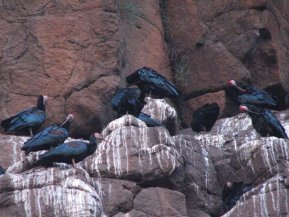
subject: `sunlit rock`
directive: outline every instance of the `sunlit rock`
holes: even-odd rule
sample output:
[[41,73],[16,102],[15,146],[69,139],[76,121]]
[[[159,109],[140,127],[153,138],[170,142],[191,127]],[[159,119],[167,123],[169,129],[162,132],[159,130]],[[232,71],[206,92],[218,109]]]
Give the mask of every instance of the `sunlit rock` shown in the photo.
[[92,178],[95,182],[97,189],[99,189],[101,200],[102,198],[104,212],[109,216],[112,216],[120,212],[120,211],[125,212],[129,212],[132,208],[133,210],[133,202],[134,198],[139,191],[141,190],[139,186],[134,182],[123,180],[116,179],[98,178]]
[[173,142],[167,130],[163,127],[146,127],[143,122],[130,115],[126,115],[112,122],[104,129],[102,134],[105,136],[105,140],[99,144],[97,152],[93,155],[85,160],[83,164],[85,169],[94,176],[110,177],[126,179],[138,181],[151,180],[160,178],[167,176],[173,172],[175,168],[179,166],[178,155]]
[[134,209],[127,213],[119,213],[113,217],[125,217],[129,216],[134,217],[149,216],[155,217],[160,216],[166,217],[164,216],[177,216],[184,217],[188,216],[187,214],[185,200],[185,196],[179,192],[157,187],[158,188],[151,188],[143,189],[135,198],[133,202]]
[[21,174],[7,174],[0,177],[0,198],[1,216],[20,216],[24,216],[28,217],[39,216],[55,217],[60,216],[64,217],[81,216],[102,216],[103,212],[102,202],[96,189],[92,187],[90,181],[82,170],[53,168],[37,168],[35,169],[29,170]]
[[269,216],[289,216],[289,207],[288,203],[289,195],[289,189],[284,185],[285,179],[279,174],[264,182],[263,184],[259,185],[250,191],[241,196],[241,197],[237,203],[230,211],[226,213],[223,217],[248,216],[260,217]]
[[172,135],[176,134],[177,130],[177,113],[175,109],[175,108],[170,105],[163,99],[156,99],[148,97],[145,98],[146,104],[143,109],[142,112],[147,114],[151,116],[153,118],[158,120],[164,124],[171,134]]
[[244,181],[249,182],[261,183],[271,177],[277,174],[282,173],[286,169],[289,158],[289,143],[288,139],[281,139],[274,137],[267,137],[257,140],[253,140],[245,141],[243,145],[239,149],[232,157],[230,163],[236,172],[236,177]]
[[0,165],[4,167],[5,168],[9,167],[12,164],[25,159],[25,153],[21,151],[21,148],[25,141],[29,139],[31,137],[8,135],[0,135],[0,145],[1,149],[0,154]]
[[183,160],[183,166],[178,168],[174,171],[170,177],[171,182],[174,184],[174,188],[180,191],[185,194],[187,203],[187,207],[189,216],[192,216],[196,209],[202,206],[202,210],[210,214],[217,213],[221,213],[221,186],[219,185],[217,173],[212,160],[212,156],[221,154],[218,151],[214,152],[213,151],[209,152],[209,148],[202,144],[202,142],[193,138],[189,136],[174,136],[173,139],[181,159]]

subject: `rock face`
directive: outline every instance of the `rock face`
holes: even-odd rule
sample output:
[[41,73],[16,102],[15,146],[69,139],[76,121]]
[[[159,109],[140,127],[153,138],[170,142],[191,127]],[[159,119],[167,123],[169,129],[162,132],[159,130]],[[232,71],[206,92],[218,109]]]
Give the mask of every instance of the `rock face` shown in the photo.
[[[191,100],[184,104],[176,103],[181,114],[181,120],[186,127],[190,123],[191,111],[195,109],[199,102],[206,103],[212,100],[221,104],[223,116],[234,115],[236,111],[222,91],[228,79],[247,81],[267,90],[280,98],[280,108],[284,107],[284,96],[289,90],[288,56],[289,52],[287,45],[289,41],[288,30],[288,6],[285,1],[265,0],[254,1],[250,0],[217,0],[213,2],[206,0],[189,1],[159,0],[131,0],[109,1],[97,0],[19,1],[13,0],[8,2],[4,1],[0,4],[0,98],[0,120],[4,119],[23,109],[35,104],[36,96],[44,94],[49,96],[47,112],[48,118],[45,124],[61,121],[68,113],[74,113],[75,119],[72,125],[72,136],[77,137],[87,136],[90,132],[100,131],[116,116],[108,104],[117,87],[125,87],[125,77],[140,67],[146,66],[154,68],[176,84]],[[199,95],[203,100],[192,99]]]
[[[101,134],[106,138],[99,144],[96,152],[78,164],[76,168],[65,164],[58,164],[52,168],[36,167],[35,162],[41,152],[32,153],[25,157],[20,148],[27,137],[0,135],[3,150],[0,154],[0,164],[6,169],[5,174],[0,176],[0,208],[1,216],[9,217],[17,215],[26,217],[43,216],[97,216],[101,217],[110,216],[118,217],[133,216],[148,216],[153,217],[172,216],[177,217],[224,216],[228,217],[243,216],[287,216],[289,212],[288,205],[289,187],[289,157],[288,139],[280,139],[273,137],[261,138],[252,127],[250,117],[244,113],[231,118],[219,119],[213,128],[211,132],[196,134],[189,130],[183,131],[172,137],[164,127],[155,127],[149,128],[141,121],[130,115],[126,115],[108,124]],[[222,197],[224,184],[230,181],[251,184],[253,188],[241,196],[234,207],[224,214]],[[289,134],[289,111],[275,113]],[[155,107],[163,101],[155,101],[150,105]]]

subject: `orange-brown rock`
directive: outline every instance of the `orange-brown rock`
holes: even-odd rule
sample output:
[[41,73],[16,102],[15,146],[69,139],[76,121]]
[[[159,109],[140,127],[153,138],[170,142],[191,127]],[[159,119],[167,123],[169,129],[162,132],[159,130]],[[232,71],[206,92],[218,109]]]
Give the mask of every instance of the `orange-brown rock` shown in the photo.
[[[227,79],[248,80],[259,87],[264,88],[278,97],[282,110],[284,93],[289,91],[288,30],[289,5],[284,2],[271,0],[218,0],[214,1],[206,0],[188,1],[162,0],[158,1],[124,0],[117,1],[89,0],[29,1],[19,0],[3,1],[0,7],[0,114],[1,120],[23,109],[35,105],[36,95],[45,94],[49,96],[47,111],[49,117],[44,125],[61,121],[69,112],[73,112],[76,118],[72,125],[72,135],[76,137],[86,136],[93,131],[100,131],[109,122],[115,118],[115,114],[110,108],[109,103],[112,95],[117,88],[125,86],[125,77],[137,69],[144,66],[152,67],[175,83],[182,92],[189,98],[210,94],[224,89]],[[231,115],[236,113],[236,109],[222,97],[216,102],[222,104],[226,101],[223,115]],[[176,103],[179,112],[192,109],[191,103],[185,104]],[[190,121],[184,116],[184,126]]]

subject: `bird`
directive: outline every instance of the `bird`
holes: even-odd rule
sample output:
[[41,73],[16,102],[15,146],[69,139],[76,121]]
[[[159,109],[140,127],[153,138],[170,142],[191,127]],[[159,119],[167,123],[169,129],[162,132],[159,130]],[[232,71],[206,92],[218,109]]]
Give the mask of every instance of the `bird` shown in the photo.
[[251,184],[245,184],[242,182],[227,182],[224,187],[223,190],[222,195],[223,207],[223,211],[226,212],[233,208],[237,202],[243,194],[249,191],[253,188],[253,185]]
[[175,97],[184,97],[181,93],[172,82],[168,81],[164,76],[158,73],[153,69],[148,67],[143,67],[139,69],[138,69],[133,73],[126,78],[126,79],[128,86],[133,85],[137,85],[142,92],[145,93],[149,94],[153,94],[159,97],[159,98],[170,97],[174,98]]
[[284,101],[285,101],[285,105],[286,109],[289,109],[289,94],[288,92],[285,96]]
[[5,171],[3,167],[1,165],[0,168],[0,175],[6,174],[5,173]]
[[139,119],[145,123],[147,123],[145,124],[149,127],[164,126],[163,127],[165,126],[159,121],[155,119],[151,118],[151,116],[144,113],[140,113],[138,117],[138,119]]
[[97,142],[96,138],[102,139],[102,137],[97,133],[93,134],[91,134],[89,139],[89,143],[81,141],[73,141],[65,143],[64,143],[45,153],[39,156],[39,160],[36,163],[36,165],[43,165],[47,167],[51,166],[54,162],[73,164],[74,167],[76,167],[76,164],[95,152],[97,148]]
[[130,114],[137,117],[140,113],[146,103],[144,99],[145,99],[145,95],[143,94],[139,88],[119,88],[113,96],[111,101],[111,105],[112,109],[116,111],[118,113],[118,117],[120,117],[126,114]]
[[32,135],[33,137],[33,129],[34,129],[39,126],[44,122],[46,118],[45,107],[48,97],[42,95],[38,97],[36,107],[29,108],[23,111],[19,112],[15,115],[7,119],[1,121],[1,125],[7,133],[8,132],[17,132],[17,131],[29,129],[31,137]]
[[207,132],[210,131],[217,119],[220,113],[220,108],[218,104],[216,103],[207,103],[193,112],[191,126],[192,130],[196,131],[194,132],[199,132],[203,131]]
[[284,128],[276,117],[270,110],[252,105],[240,105],[240,111],[243,112],[247,112],[251,118],[253,126],[259,134],[263,137],[270,136],[274,136],[278,138],[288,138]]
[[31,138],[27,140],[24,144],[21,149],[25,151],[26,155],[33,151],[33,152],[43,150],[48,150],[51,148],[63,143],[68,137],[69,135],[69,128],[74,117],[73,114],[69,114],[61,124],[53,124],[44,129]]
[[277,105],[277,103],[269,93],[265,91],[251,85],[246,85],[240,84],[234,80],[229,80],[228,83],[228,87],[234,87],[230,89],[229,92],[231,92],[231,96],[234,98],[237,97],[239,103],[242,104],[248,104],[269,108],[275,108]]

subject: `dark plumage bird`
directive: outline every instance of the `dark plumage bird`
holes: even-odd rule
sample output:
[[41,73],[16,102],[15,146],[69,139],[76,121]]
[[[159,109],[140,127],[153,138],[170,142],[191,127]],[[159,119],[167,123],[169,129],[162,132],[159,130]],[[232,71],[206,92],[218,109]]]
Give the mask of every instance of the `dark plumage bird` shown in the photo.
[[9,132],[18,131],[26,129],[30,130],[31,137],[32,135],[32,129],[39,127],[45,120],[46,119],[45,106],[47,100],[47,96],[39,96],[37,102],[37,106],[35,107],[30,108],[20,112],[13,116],[5,120],[1,121],[1,124],[5,131]]
[[89,139],[89,143],[88,143],[81,141],[73,141],[65,143],[64,143],[45,153],[41,155],[40,154],[39,161],[35,164],[38,164],[46,166],[50,166],[55,162],[59,162],[63,163],[72,164],[75,168],[75,164],[81,161],[87,157],[95,152],[97,147],[97,142],[96,137],[100,138],[98,134],[92,134]]
[[243,182],[236,182],[230,183],[232,182],[227,182],[224,187],[223,190],[222,196],[223,204],[223,211],[226,212],[233,208],[242,195],[248,191],[249,191],[254,187],[250,184],[243,184]]
[[286,109],[289,109],[289,92],[288,95],[287,93],[284,100],[285,102]]
[[129,85],[137,85],[142,92],[150,94],[153,94],[161,98],[168,97],[182,97],[182,95],[180,92],[173,83],[169,81],[163,76],[158,73],[154,70],[148,67],[143,67],[137,70],[126,78],[128,86]]
[[128,113],[137,117],[140,113],[146,103],[144,100],[145,99],[145,95],[137,88],[122,88],[118,90],[117,91],[112,98],[111,103],[112,109],[116,111],[120,117]]
[[212,103],[210,104],[208,103],[199,108],[193,112],[191,127],[195,132],[199,132],[203,131],[207,132],[210,131],[216,121],[218,117],[220,112],[220,108],[217,103]]
[[238,83],[234,80],[229,80],[228,83],[229,87],[233,87],[234,88],[230,90],[234,96],[238,96],[238,102],[241,104],[248,104],[269,108],[275,108],[277,105],[277,103],[267,91],[262,90],[250,85],[243,85]]
[[1,165],[0,168],[0,175],[6,174],[5,173],[5,171],[3,167]]
[[258,107],[251,105],[241,105],[240,107],[240,111],[243,112],[247,112],[250,116],[251,117],[253,126],[259,134],[263,137],[270,136],[274,136],[278,138],[288,138],[284,128],[274,114],[269,110],[264,108]]
[[164,126],[161,122],[155,119],[151,118],[151,116],[144,113],[140,113],[138,117],[138,119],[139,119],[144,122],[145,122],[148,127]]
[[74,117],[71,113],[66,118],[60,125],[58,124],[53,124],[44,129],[28,140],[26,141],[21,149],[25,151],[26,155],[30,153],[32,151],[49,150],[51,148],[63,143],[68,137],[69,135],[69,128],[72,121]]

